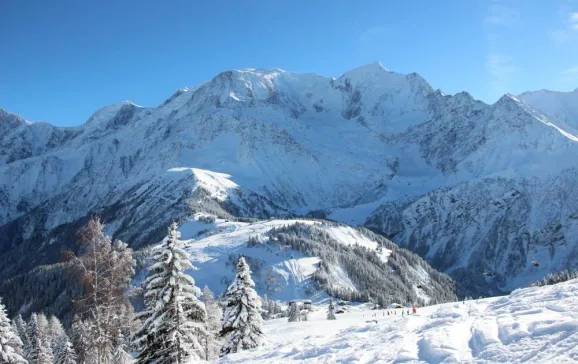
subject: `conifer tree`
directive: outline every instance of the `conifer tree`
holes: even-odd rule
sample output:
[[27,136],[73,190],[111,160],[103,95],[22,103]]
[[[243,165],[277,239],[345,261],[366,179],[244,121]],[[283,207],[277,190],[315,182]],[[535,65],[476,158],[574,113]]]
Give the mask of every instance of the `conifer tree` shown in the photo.
[[52,315],[48,320],[48,335],[50,339],[52,351],[54,356],[56,356],[57,347],[62,336],[66,336],[66,340],[68,337],[61,323],[56,316]]
[[327,320],[336,320],[335,311],[335,307],[332,296],[330,298],[329,303],[327,316]]
[[25,350],[24,350],[28,345],[29,340],[28,339],[27,325],[23,318],[22,317],[19,313],[13,321],[13,326],[15,327],[16,331],[19,336],[21,340],[23,345],[24,355],[26,354]]
[[22,343],[22,355],[26,360],[28,357],[28,353],[30,346],[30,341],[28,336],[28,332],[27,325],[23,318],[22,318],[21,314],[18,314],[12,323],[14,330],[18,335]]
[[278,314],[283,312],[281,305],[277,302],[275,301],[273,304],[273,312],[274,314]]
[[73,346],[70,340],[67,335],[62,335],[56,339],[54,345],[55,349],[54,356],[54,364],[77,364],[78,360]]
[[140,350],[137,359],[137,363],[179,364],[198,359],[203,355],[204,351],[200,342],[206,334],[205,329],[207,314],[204,304],[199,301],[200,291],[195,285],[194,279],[183,271],[187,269],[195,269],[190,262],[188,253],[180,247],[179,234],[175,222],[169,227],[168,236],[159,250],[154,253],[153,257],[156,262],[150,267],[149,274],[145,282],[145,301],[147,308],[140,316],[143,321],[142,327],[136,332],[134,343]]
[[16,332],[11,324],[6,312],[5,307],[0,298],[0,363],[15,364],[24,364],[28,362],[23,356],[22,342],[17,332]]
[[39,315],[33,312],[28,323],[28,335],[30,339],[30,346],[28,356],[28,360],[30,364],[53,364],[53,357],[49,338],[47,334],[45,323],[45,316],[41,314],[39,320]]
[[254,348],[262,344],[263,338],[263,320],[260,313],[261,307],[261,301],[254,288],[255,284],[251,277],[251,271],[243,256],[238,261],[235,280],[232,282],[224,296],[224,310],[222,324],[221,336],[228,339],[221,350],[221,355],[225,355],[229,353],[234,353],[242,350]]
[[288,312],[288,322],[294,322],[299,321],[301,320],[299,308],[297,302],[291,302],[289,303]]
[[48,331],[51,343],[51,347],[54,360],[54,364],[75,364],[77,360],[72,344],[69,338],[57,317],[51,316],[48,320]]
[[[37,320],[39,329],[42,333],[43,340],[42,342],[45,352],[49,354],[52,359],[54,359],[54,355],[52,346],[53,338],[53,333],[51,329],[49,321],[45,314],[41,312],[37,314]],[[59,328],[63,331],[62,327]]]
[[95,347],[88,345],[88,331],[89,329],[87,323],[83,321],[77,317],[74,317],[71,329],[71,341],[73,345],[74,351],[77,357],[79,363],[89,362],[91,360],[88,358],[94,358],[96,355],[95,351]]
[[203,342],[204,350],[204,355],[203,359],[207,360],[215,359],[219,356],[220,344],[218,339],[218,335],[221,330],[222,309],[216,301],[212,292],[207,285],[205,285],[202,292],[202,300],[205,305],[207,313],[206,330],[206,335]]
[[131,355],[127,351],[127,343],[122,332],[118,332],[117,343],[115,351],[113,354],[113,364],[132,364],[135,362]]

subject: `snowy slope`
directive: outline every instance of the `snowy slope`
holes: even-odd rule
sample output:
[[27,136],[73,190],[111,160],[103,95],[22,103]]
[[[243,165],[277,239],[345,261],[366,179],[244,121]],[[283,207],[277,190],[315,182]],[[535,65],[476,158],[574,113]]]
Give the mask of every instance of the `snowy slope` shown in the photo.
[[560,92],[547,90],[543,90],[523,93],[517,96],[521,100],[552,119],[561,127],[566,129],[574,135],[578,135],[578,88],[572,92]]
[[[100,214],[115,236],[137,247],[160,240],[170,220],[182,221],[198,211],[223,217],[289,217],[309,214],[369,226],[427,258],[435,268],[444,270],[482,294],[513,289],[558,268],[578,263],[578,249],[575,200],[578,138],[569,126],[578,124],[569,119],[563,123],[539,107],[507,94],[492,106],[473,99],[467,92],[448,96],[433,88],[417,74],[397,74],[374,62],[332,78],[273,69],[227,71],[194,88],[179,90],[156,107],[142,107],[127,101],[99,109],[83,126],[60,129],[45,123],[32,123],[5,111],[0,111],[0,264],[0,279],[25,272],[36,265],[58,261],[60,248],[73,245],[75,230],[93,213]],[[539,256],[543,268],[529,275],[528,264],[533,255]],[[496,280],[487,283],[479,273],[486,268],[497,272]],[[515,190],[517,198],[502,197]]]
[[[358,245],[365,247],[385,263],[393,251],[384,245],[384,240],[374,240],[372,236],[350,227],[327,222],[310,220],[284,220],[274,219],[250,222],[242,222],[217,219],[213,222],[197,214],[193,220],[184,223],[179,229],[185,248],[190,254],[193,265],[200,269],[190,272],[199,286],[208,285],[213,292],[219,294],[225,291],[233,276],[236,262],[239,256],[243,255],[251,267],[257,291],[262,295],[267,294],[270,298],[285,301],[297,298],[318,301],[326,299],[327,295],[314,279],[313,275],[320,269],[321,257],[293,249],[285,245],[270,241],[275,235],[269,235],[272,229],[300,224],[312,227],[316,231],[325,232],[337,243],[336,248]],[[396,262],[403,262],[403,274],[410,289],[419,291],[417,298],[426,303],[431,301],[430,292],[435,293],[437,297],[442,297],[441,291],[450,292],[451,286],[441,288],[436,283],[441,275],[430,268],[425,262],[418,258],[403,260],[405,256],[414,254],[406,251],[398,251],[396,247]],[[328,285],[334,290],[349,290],[359,294],[363,293],[356,282],[357,278],[350,276],[347,270],[336,262],[330,264],[330,273],[328,277]],[[382,283],[386,287],[392,274],[398,275],[389,271],[380,271]],[[400,269],[396,263],[389,266],[388,270]],[[247,244],[251,238],[259,243]],[[323,244],[322,240],[316,240],[316,244]],[[423,285],[421,289],[416,288],[418,283]]]
[[[251,236],[261,236],[273,227],[295,223],[299,220],[269,220],[252,223],[230,222],[218,219],[214,227],[208,226],[199,220],[186,223],[180,227],[181,239],[195,238],[199,240],[185,240],[186,250],[190,253],[193,264],[200,269],[191,273],[199,286],[208,285],[211,290],[218,293],[224,292],[233,276],[236,261],[240,255],[246,256],[253,271],[257,290],[262,294],[267,294],[276,299],[287,301],[293,298],[302,298],[307,296],[306,291],[312,288],[311,276],[316,270],[319,259],[312,257],[306,257],[297,252],[291,251],[282,252],[274,249],[247,248],[247,242]],[[186,233],[196,230],[193,226],[201,226],[200,230],[205,230],[201,236]],[[273,277],[275,282],[268,282],[266,277]]]
[[288,323],[283,319],[266,321],[265,331],[268,342],[261,348],[227,356],[217,362],[226,363],[285,363],[292,362],[325,363],[515,363],[523,362],[540,363],[578,363],[578,315],[575,308],[578,304],[578,279],[552,286],[517,290],[508,296],[438,305],[420,308],[415,315],[401,316],[400,309],[395,316],[384,315],[385,310],[371,310],[362,306],[337,316],[337,321],[325,321],[326,306],[315,306],[316,311],[309,315],[309,321]]

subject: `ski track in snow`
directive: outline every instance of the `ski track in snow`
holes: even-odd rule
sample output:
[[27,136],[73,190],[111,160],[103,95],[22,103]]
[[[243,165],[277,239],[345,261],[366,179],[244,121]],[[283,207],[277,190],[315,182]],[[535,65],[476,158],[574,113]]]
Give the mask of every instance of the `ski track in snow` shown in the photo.
[[556,285],[517,290],[508,296],[445,304],[420,308],[416,315],[400,316],[400,309],[395,316],[383,316],[385,310],[371,310],[362,306],[353,307],[351,312],[338,315],[336,321],[325,321],[326,306],[315,306],[316,311],[310,314],[307,322],[287,323],[285,318],[267,321],[265,327],[267,342],[263,347],[228,356],[218,361],[224,363],[278,363],[293,362],[316,363],[519,363],[578,363],[578,279]]

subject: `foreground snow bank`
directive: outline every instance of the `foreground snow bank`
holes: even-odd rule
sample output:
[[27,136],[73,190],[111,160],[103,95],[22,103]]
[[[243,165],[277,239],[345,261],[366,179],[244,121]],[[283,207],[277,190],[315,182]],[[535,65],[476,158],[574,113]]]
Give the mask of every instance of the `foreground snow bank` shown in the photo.
[[264,327],[269,342],[261,348],[225,357],[220,361],[226,363],[277,363],[295,361],[311,363],[443,363],[469,362],[490,363],[514,363],[521,362],[544,363],[578,363],[578,279],[552,286],[528,288],[515,291],[509,296],[431,306],[419,309],[416,315],[400,316],[401,311],[397,309],[397,315],[388,317],[384,310],[375,311],[360,307],[354,308],[349,312],[337,316],[337,321],[325,321],[325,307],[317,307],[317,311],[310,315],[309,321],[289,323],[282,319],[268,321]]

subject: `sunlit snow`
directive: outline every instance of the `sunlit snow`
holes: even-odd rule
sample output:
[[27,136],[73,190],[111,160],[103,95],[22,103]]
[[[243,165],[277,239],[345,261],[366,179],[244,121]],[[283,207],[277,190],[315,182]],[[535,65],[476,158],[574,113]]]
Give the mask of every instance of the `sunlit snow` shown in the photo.
[[315,363],[481,363],[577,363],[578,357],[578,279],[552,286],[517,290],[508,296],[438,305],[418,308],[416,314],[401,316],[401,309],[395,310],[396,315],[388,316],[385,310],[372,310],[365,306],[356,306],[344,314],[338,314],[336,321],[326,321],[326,306],[314,306],[315,312],[309,315],[309,321],[288,323],[286,318],[266,321],[265,330],[268,343],[260,348],[224,357],[220,363],[283,363],[292,362]]

